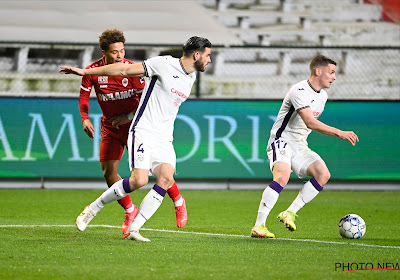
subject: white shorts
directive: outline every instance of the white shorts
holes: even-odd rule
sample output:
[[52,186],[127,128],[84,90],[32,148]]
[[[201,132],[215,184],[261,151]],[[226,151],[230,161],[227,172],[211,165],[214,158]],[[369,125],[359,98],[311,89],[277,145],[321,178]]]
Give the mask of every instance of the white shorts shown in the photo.
[[167,163],[171,165],[176,169],[176,156],[173,145],[171,141],[163,140],[153,134],[147,133],[144,131],[130,131],[128,137],[129,164],[131,172],[133,168],[144,169],[149,170],[151,175],[157,166],[163,163]]
[[273,167],[276,162],[283,162],[287,163],[291,166],[291,170],[300,178],[303,178],[307,176],[307,170],[310,165],[314,162],[318,160],[324,161],[317,153],[313,151],[305,145],[300,145],[298,144],[294,145],[280,138],[271,143],[267,148],[267,154],[270,161],[270,168],[272,172]]

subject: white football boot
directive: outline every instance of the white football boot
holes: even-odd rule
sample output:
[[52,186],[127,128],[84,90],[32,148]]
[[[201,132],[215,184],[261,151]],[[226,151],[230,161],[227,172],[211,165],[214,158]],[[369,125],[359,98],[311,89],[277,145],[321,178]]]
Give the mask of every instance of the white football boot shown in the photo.
[[78,217],[77,216],[76,223],[77,227],[80,231],[84,231],[85,230],[87,226],[94,217],[96,214],[90,207],[90,205],[87,205]]
[[150,242],[150,239],[144,237],[138,232],[140,231],[131,230],[123,235],[123,239],[133,240],[145,242]]

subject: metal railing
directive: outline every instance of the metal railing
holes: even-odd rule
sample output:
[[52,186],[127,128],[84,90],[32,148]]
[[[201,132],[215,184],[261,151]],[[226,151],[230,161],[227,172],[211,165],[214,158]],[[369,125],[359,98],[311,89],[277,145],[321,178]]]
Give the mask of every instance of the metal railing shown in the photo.
[[[324,54],[337,62],[337,80],[329,91],[329,98],[339,100],[400,100],[400,47],[323,47],[269,46],[212,46],[212,62],[204,73],[199,73],[197,83],[193,88],[191,98],[248,99],[282,99],[291,85],[309,77],[309,63],[316,54]],[[27,43],[0,42],[0,95],[45,96],[79,96],[80,81],[79,77],[58,74],[59,65],[68,65],[84,68],[102,55],[97,45],[55,43],[51,44],[41,43]],[[181,57],[181,46],[167,45],[138,45],[126,44],[126,58],[136,62],[140,62],[150,57],[169,54],[175,57]]]

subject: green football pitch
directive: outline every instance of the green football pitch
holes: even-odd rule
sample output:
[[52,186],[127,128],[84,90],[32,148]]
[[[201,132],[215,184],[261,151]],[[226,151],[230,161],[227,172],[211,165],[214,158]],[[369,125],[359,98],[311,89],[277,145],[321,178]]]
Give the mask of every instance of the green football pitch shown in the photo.
[[[159,209],[141,230],[142,235],[150,239],[149,243],[122,240],[121,226],[123,218],[123,210],[116,202],[108,205],[93,219],[89,227],[82,233],[75,228],[75,219],[85,206],[102,194],[101,190],[2,190],[0,192],[0,279],[400,279],[400,192],[334,191],[324,191],[315,199],[298,212],[299,216],[296,221],[297,232],[290,232],[275,218],[279,212],[286,209],[296,195],[297,191],[284,190],[267,221],[267,227],[276,234],[276,239],[250,239],[249,234],[255,220],[262,191],[181,191],[187,201],[189,220],[183,229],[176,228],[173,204],[168,195]],[[359,214],[366,222],[366,234],[361,240],[342,239],[338,232],[338,223],[341,217],[350,213]],[[137,206],[146,194],[147,190],[139,190],[130,195]]]

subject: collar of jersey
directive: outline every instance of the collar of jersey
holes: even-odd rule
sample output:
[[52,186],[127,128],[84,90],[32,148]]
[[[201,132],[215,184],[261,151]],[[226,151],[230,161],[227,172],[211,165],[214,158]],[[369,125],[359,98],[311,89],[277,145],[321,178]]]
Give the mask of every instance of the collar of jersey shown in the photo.
[[313,87],[309,81],[308,79],[307,81],[308,85],[317,93],[320,93],[320,91],[318,91]]
[[179,62],[182,69],[186,75],[189,75],[189,73],[187,73],[182,63],[180,58],[179,57]]

